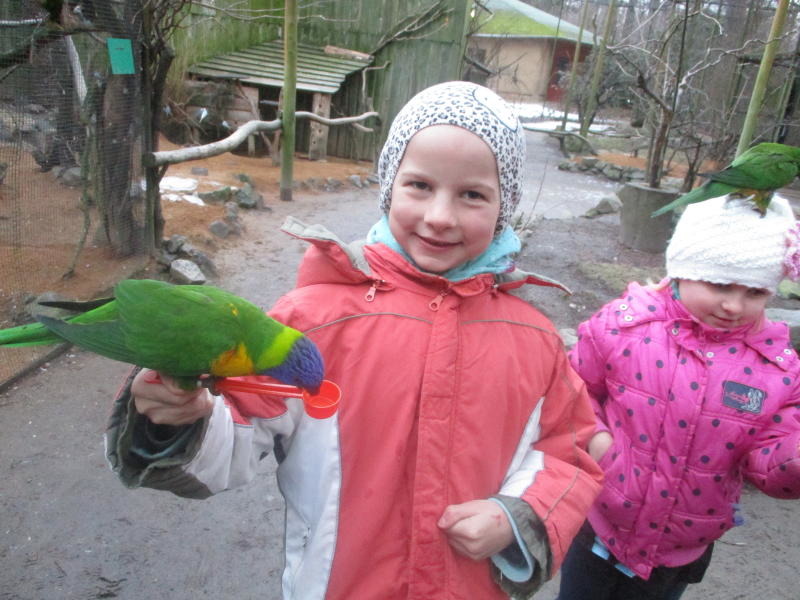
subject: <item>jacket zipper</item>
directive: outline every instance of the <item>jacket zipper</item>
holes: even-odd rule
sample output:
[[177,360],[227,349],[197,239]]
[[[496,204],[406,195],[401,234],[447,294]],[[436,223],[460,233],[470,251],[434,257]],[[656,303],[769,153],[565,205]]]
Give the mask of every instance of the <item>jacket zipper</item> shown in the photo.
[[434,311],[438,311],[439,308],[445,297],[450,293],[450,289],[446,288],[439,293],[429,304],[429,308]]
[[383,280],[379,279],[374,279],[371,286],[365,295],[365,299],[367,302],[371,302],[374,300],[375,296],[377,290],[382,288],[387,282]]

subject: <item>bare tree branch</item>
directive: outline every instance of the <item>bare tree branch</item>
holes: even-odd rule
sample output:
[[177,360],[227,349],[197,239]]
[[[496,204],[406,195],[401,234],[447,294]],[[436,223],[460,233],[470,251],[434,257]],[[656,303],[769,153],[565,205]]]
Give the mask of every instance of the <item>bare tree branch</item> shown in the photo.
[[[250,121],[244,124],[228,137],[221,140],[200,146],[195,146],[176,150],[162,151],[145,154],[144,161],[149,166],[162,166],[211,157],[231,151],[240,145],[252,134],[265,131],[274,131],[281,128],[281,119],[276,119],[271,121]],[[295,113],[296,118],[306,118],[327,125],[355,124],[368,118],[380,116],[377,112],[368,112],[356,116],[336,118],[327,118],[307,111],[299,111]]]

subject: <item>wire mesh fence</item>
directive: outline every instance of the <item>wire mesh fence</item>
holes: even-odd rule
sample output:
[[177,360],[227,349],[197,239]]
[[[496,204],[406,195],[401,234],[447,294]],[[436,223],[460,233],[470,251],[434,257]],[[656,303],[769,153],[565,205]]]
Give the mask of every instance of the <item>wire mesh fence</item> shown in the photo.
[[[137,271],[145,261],[145,187],[141,159],[146,119],[139,49],[138,0],[44,3],[56,7],[49,12],[36,0],[0,0],[0,329],[31,321],[30,302],[46,292],[69,298],[92,298],[107,292],[119,280]],[[0,349],[0,387],[50,352],[50,346],[28,349]]]

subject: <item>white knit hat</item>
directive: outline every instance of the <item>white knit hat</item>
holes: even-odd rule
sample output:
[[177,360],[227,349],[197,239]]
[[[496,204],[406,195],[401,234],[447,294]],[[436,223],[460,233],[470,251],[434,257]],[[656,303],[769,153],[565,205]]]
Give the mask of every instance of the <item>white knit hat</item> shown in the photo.
[[797,249],[790,244],[796,239],[795,218],[787,199],[774,195],[764,216],[757,211],[752,200],[733,196],[724,196],[688,205],[681,217],[666,251],[667,277],[725,284],[729,283],[775,291],[780,281],[795,269],[785,261],[789,258],[797,259]]
[[494,92],[478,84],[462,81],[452,81],[434,85],[418,93],[402,108],[393,121],[378,161],[378,174],[380,182],[380,209],[387,214],[391,203],[391,189],[400,163],[410,140],[417,132],[432,125],[447,124],[461,127],[479,136],[491,149],[496,159],[500,186],[500,212],[496,229],[498,233],[510,221],[522,195],[522,171],[525,159],[525,134],[517,115],[508,103]]

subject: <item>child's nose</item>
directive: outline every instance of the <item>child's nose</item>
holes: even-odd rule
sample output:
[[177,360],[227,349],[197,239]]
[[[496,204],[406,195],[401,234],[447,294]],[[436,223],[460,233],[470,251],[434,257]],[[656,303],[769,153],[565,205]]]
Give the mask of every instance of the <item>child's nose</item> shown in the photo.
[[425,221],[431,227],[439,229],[454,226],[456,222],[456,217],[452,200],[447,192],[443,190],[435,194],[428,206],[425,215]]
[[743,299],[740,295],[736,294],[730,294],[725,296],[722,303],[723,309],[727,312],[733,314],[737,314],[741,312],[743,307]]

